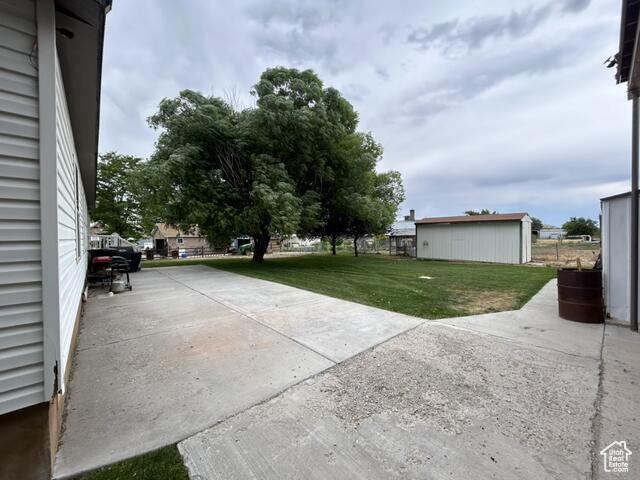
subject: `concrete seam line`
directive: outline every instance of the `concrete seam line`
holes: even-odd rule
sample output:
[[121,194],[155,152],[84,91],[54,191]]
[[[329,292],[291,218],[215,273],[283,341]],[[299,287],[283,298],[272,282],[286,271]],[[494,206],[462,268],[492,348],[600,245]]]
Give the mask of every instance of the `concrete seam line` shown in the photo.
[[359,356],[369,352],[394,339],[400,336],[416,329],[428,322],[426,319],[425,322],[414,326],[355,354],[339,362],[335,362],[330,366],[299,380],[280,391],[275,393],[269,397],[255,403],[250,406],[231,414],[224,418],[217,421],[209,426],[195,432],[176,442],[180,451],[180,444],[191,438],[201,434],[254,408],[265,404],[273,400],[294,388],[299,386],[304,383],[321,375],[329,373],[334,369],[346,362],[350,361]]
[[591,421],[592,446],[590,454],[591,458],[591,479],[599,478],[599,446],[601,438],[602,426],[602,413],[601,411],[603,395],[604,365],[604,350],[606,323],[603,326],[598,376],[598,384],[596,396],[594,403],[594,412]]
[[163,273],[163,275],[193,291],[198,293],[206,298],[227,308],[258,324],[299,345],[306,349],[307,349],[318,355],[334,364],[336,363],[336,361],[307,345],[297,340],[250,316],[246,313],[235,307],[221,301],[190,286],[170,275]]

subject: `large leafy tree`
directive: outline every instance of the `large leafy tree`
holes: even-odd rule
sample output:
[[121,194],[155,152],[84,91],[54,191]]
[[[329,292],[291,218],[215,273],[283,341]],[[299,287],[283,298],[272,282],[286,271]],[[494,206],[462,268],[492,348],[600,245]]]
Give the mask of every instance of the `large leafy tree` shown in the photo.
[[465,211],[465,215],[470,216],[487,215],[494,214],[498,214],[498,212],[496,211],[492,211],[488,209],[485,208],[478,211],[473,209]]
[[591,219],[580,217],[571,217],[568,221],[563,224],[562,228],[566,230],[568,236],[577,235],[594,235],[598,234],[599,230],[597,222]]
[[396,218],[398,208],[405,198],[404,190],[399,172],[393,171],[373,175],[371,185],[367,185],[368,189],[354,194],[353,199],[349,206],[349,220],[348,233],[353,237],[354,251],[355,256],[358,256],[358,240],[367,235],[377,235],[387,232]]
[[531,225],[532,231],[540,231],[542,228],[543,230],[543,223],[539,218],[535,217],[531,217]]
[[[226,243],[234,235],[247,234],[255,239],[254,260],[261,261],[272,236],[296,233],[306,236],[325,232],[335,214],[343,215],[349,200],[347,193],[362,190],[356,182],[364,175],[375,175],[375,166],[379,153],[370,151],[372,141],[369,136],[356,133],[357,114],[337,90],[324,87],[317,75],[309,70],[274,68],[264,72],[252,91],[257,100],[254,108],[238,111],[222,99],[187,90],[175,98],[162,100],[156,114],[149,118],[150,126],[162,130],[149,166],[154,171],[147,176],[155,179],[153,205],[161,205],[165,221],[184,229],[197,225],[213,244]],[[340,223],[339,235],[347,231],[349,222],[346,216]]]
[[137,238],[148,230],[147,218],[141,207],[144,190],[144,162],[139,158],[114,152],[110,152],[101,155],[98,162],[97,173],[96,208],[92,215],[92,219],[100,222],[108,234],[117,233],[125,238],[132,237]]

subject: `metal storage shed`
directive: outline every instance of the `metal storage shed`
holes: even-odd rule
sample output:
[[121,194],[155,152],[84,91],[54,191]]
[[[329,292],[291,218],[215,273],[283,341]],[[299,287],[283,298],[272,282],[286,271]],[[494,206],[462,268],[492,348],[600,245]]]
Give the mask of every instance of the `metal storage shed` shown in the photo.
[[417,242],[417,258],[428,259],[473,261],[515,264],[531,262],[531,219],[527,213],[510,213],[508,214],[498,214],[425,218],[416,222]]

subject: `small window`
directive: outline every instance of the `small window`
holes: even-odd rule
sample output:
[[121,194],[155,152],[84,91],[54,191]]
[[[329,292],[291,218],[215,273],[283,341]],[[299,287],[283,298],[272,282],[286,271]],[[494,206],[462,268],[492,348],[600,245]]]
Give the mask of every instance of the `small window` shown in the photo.
[[179,246],[180,245],[184,244],[184,239],[181,237],[177,237],[176,242]]

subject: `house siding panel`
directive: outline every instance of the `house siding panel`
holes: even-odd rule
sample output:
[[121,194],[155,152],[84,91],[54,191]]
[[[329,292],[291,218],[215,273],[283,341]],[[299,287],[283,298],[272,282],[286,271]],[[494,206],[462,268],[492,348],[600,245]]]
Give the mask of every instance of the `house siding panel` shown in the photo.
[[35,3],[28,0],[0,0],[0,414],[45,401],[43,371],[43,344],[41,266],[40,261],[40,225],[38,141],[39,130],[38,115],[38,73],[37,68]]
[[68,362],[74,330],[85,282],[88,259],[87,250],[88,212],[86,199],[80,175],[74,139],[69,116],[64,85],[59,64],[56,58],[56,148],[57,170],[58,222],[59,286],[60,326],[61,384],[64,390],[65,369]]

